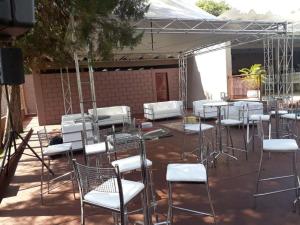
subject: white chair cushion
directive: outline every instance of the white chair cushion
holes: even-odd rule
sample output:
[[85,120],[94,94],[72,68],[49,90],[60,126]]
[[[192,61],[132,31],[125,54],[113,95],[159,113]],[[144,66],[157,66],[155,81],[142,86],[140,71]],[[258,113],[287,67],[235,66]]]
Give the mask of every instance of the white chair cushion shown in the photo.
[[[98,154],[105,153],[106,151],[106,147],[105,142],[101,142],[99,143],[92,144],[86,145],[85,146],[85,151],[86,155]],[[112,150],[113,148],[113,147],[108,141],[108,150]]]
[[296,141],[293,139],[265,139],[267,140],[263,140],[263,150],[265,151],[282,152],[294,151],[298,150],[298,146]]
[[[296,119],[296,115],[293,113],[289,113],[287,114],[281,115],[281,118],[290,119],[295,120]],[[300,118],[299,114],[298,116],[297,114],[297,120],[299,120]]]
[[249,118],[249,120],[254,121],[259,121],[260,120],[265,121],[269,121],[270,119],[270,115],[265,115],[253,114],[255,115],[250,115]]
[[[284,110],[278,110],[278,113],[279,115],[288,114],[288,111]],[[271,115],[275,115],[276,112],[275,111],[271,111]]]
[[[117,160],[111,162],[112,166],[114,166],[118,165],[120,173],[128,172],[134,170],[140,169],[141,167],[141,160],[139,155],[135,156],[133,156]],[[153,166],[152,165],[152,161],[151,161],[147,159],[146,162],[147,167]]]
[[59,154],[66,153],[72,149],[72,144],[70,143],[62,143],[64,144],[50,145],[43,150],[43,154],[46,156],[49,156]]
[[[118,192],[101,192],[96,190],[92,190],[85,195],[84,198],[85,201],[102,207],[121,210],[120,209],[120,202],[118,190],[116,191]],[[144,184],[139,182],[130,181],[122,179],[121,181],[122,185],[123,192],[124,202],[125,205],[136,196],[144,189]],[[118,188],[117,184],[117,180],[115,177],[113,181],[115,184],[116,189]],[[104,182],[102,185],[108,186]]]
[[[197,132],[199,132],[200,130],[200,125],[198,124],[184,124],[184,129],[188,131]],[[201,131],[205,131],[210,129],[214,128],[214,126],[207,124],[201,124]]]
[[199,163],[195,164],[187,164],[184,163],[180,164],[169,164],[167,167],[167,173],[166,177],[167,181],[174,182],[207,182],[207,178],[206,169],[204,165]]
[[233,126],[242,124],[242,121],[238,120],[230,119],[223,119],[225,120],[221,120],[221,124],[225,126]]

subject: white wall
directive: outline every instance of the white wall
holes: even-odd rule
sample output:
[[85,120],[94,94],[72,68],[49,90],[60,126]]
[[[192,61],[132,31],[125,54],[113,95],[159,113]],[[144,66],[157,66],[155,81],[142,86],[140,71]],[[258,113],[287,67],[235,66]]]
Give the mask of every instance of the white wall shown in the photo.
[[222,49],[199,55],[189,58],[188,61],[188,107],[192,107],[192,102],[196,100],[205,99],[209,99],[220,100],[220,93],[223,92],[227,93],[227,75],[231,75],[231,54],[230,49]]

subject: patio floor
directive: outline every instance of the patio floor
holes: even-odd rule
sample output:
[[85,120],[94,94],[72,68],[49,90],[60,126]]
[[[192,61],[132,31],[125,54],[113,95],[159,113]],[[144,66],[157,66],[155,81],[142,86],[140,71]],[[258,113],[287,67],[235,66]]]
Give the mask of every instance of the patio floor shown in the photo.
[[[248,161],[246,161],[244,153],[237,153],[239,160],[235,161],[219,160],[216,168],[208,168],[209,180],[213,202],[217,216],[218,224],[231,225],[299,225],[300,215],[293,212],[292,203],[295,196],[295,192],[287,192],[258,199],[257,209],[253,210],[253,200],[252,195],[255,188],[255,181],[258,167],[259,149],[256,144],[255,152],[250,151]],[[71,183],[58,187],[55,192],[45,196],[45,204],[41,205],[39,189],[41,166],[35,157],[23,155],[18,165],[15,176],[12,181],[6,196],[2,201],[0,207],[0,224],[12,225],[17,224],[41,224],[45,225],[64,224],[80,224],[80,211],[79,196],[77,192],[77,200],[74,200],[71,189]],[[158,203],[157,211],[160,220],[165,220],[167,211],[167,185],[165,178],[167,163],[180,161],[183,133],[175,129],[171,129],[173,136],[158,140],[148,141],[146,145],[147,149],[147,157],[153,161],[154,175],[154,181]],[[174,189],[174,199],[176,203],[200,210],[209,210],[205,188],[198,185],[181,185]],[[263,174],[269,174],[273,173],[282,174],[291,170],[289,157],[272,155],[271,160],[268,160]],[[95,224],[104,225],[113,224],[112,217],[109,212],[94,208],[87,208],[87,217],[86,224]],[[175,211],[174,224],[188,225],[201,224],[212,224],[211,218],[185,214]],[[242,141],[241,131],[237,128],[233,128],[233,135],[237,145],[241,145]],[[32,127],[37,128],[37,118],[30,118],[25,121],[26,129]],[[130,216],[130,221],[141,220],[142,216],[137,214]],[[164,120],[157,123],[158,125],[177,122],[175,120]],[[275,180],[266,188],[276,188],[280,186]],[[193,140],[191,135],[188,148],[192,148]],[[292,181],[286,180],[283,185],[293,185]],[[49,126],[48,130],[59,128],[59,126]],[[38,142],[31,141],[31,146],[37,146]],[[79,153],[75,155],[80,159]]]

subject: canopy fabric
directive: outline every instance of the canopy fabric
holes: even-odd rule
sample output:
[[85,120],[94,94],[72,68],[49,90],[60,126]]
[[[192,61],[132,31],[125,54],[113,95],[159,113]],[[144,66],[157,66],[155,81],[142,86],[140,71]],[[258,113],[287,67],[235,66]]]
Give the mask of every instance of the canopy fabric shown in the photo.
[[163,58],[176,57],[181,53],[185,53],[192,54],[196,51],[222,43],[227,42],[238,44],[244,42],[249,42],[262,39],[267,35],[273,35],[286,31],[286,22],[282,22],[241,20],[225,20],[219,19],[202,10],[190,1],[186,0],[179,1],[173,0],[150,0],[150,7],[144,19],[139,21],[134,24],[138,31],[145,32],[141,43],[132,49],[126,48],[115,52],[115,60],[130,59],[141,59],[157,57]]

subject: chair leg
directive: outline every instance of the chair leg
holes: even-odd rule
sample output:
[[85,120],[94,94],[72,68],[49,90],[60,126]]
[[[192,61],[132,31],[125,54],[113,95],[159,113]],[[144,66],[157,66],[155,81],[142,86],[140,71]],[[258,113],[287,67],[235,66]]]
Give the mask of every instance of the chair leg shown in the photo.
[[254,121],[252,121],[252,150],[254,153],[255,139],[255,130]]
[[297,152],[293,153],[293,171],[295,178],[294,180],[296,189],[295,192],[296,196],[296,200],[299,200],[299,179],[297,169],[297,160],[296,153]]
[[211,210],[213,216],[214,224],[217,224],[216,217],[214,209],[212,202],[211,195],[210,194],[210,190],[208,182],[207,181],[206,185],[208,197],[209,202]]
[[[258,194],[259,185],[261,174],[262,165],[263,157],[263,151],[261,151],[261,154],[260,159],[258,172],[256,184],[256,189],[255,194]],[[254,196],[254,208],[256,208],[256,198],[258,197]]]
[[245,150],[246,160],[248,160],[248,152],[247,143],[246,139],[245,132],[244,124],[242,124],[242,131],[244,146]]
[[81,200],[81,225],[85,225],[85,219],[84,208],[84,204]]
[[173,207],[172,192],[172,186],[171,182],[168,182],[168,211],[167,220],[170,225],[174,224],[173,223]]
[[42,205],[44,204],[43,197],[43,187],[44,183],[43,185],[44,179],[44,165],[42,164],[41,178],[41,182],[40,186],[41,184],[40,188],[41,194],[40,192],[41,197],[41,201]]
[[152,169],[150,169],[148,170],[150,181],[150,188],[152,199],[152,204],[150,204],[154,206],[154,212],[155,214],[157,204],[155,196],[154,186],[153,179],[153,173]]

